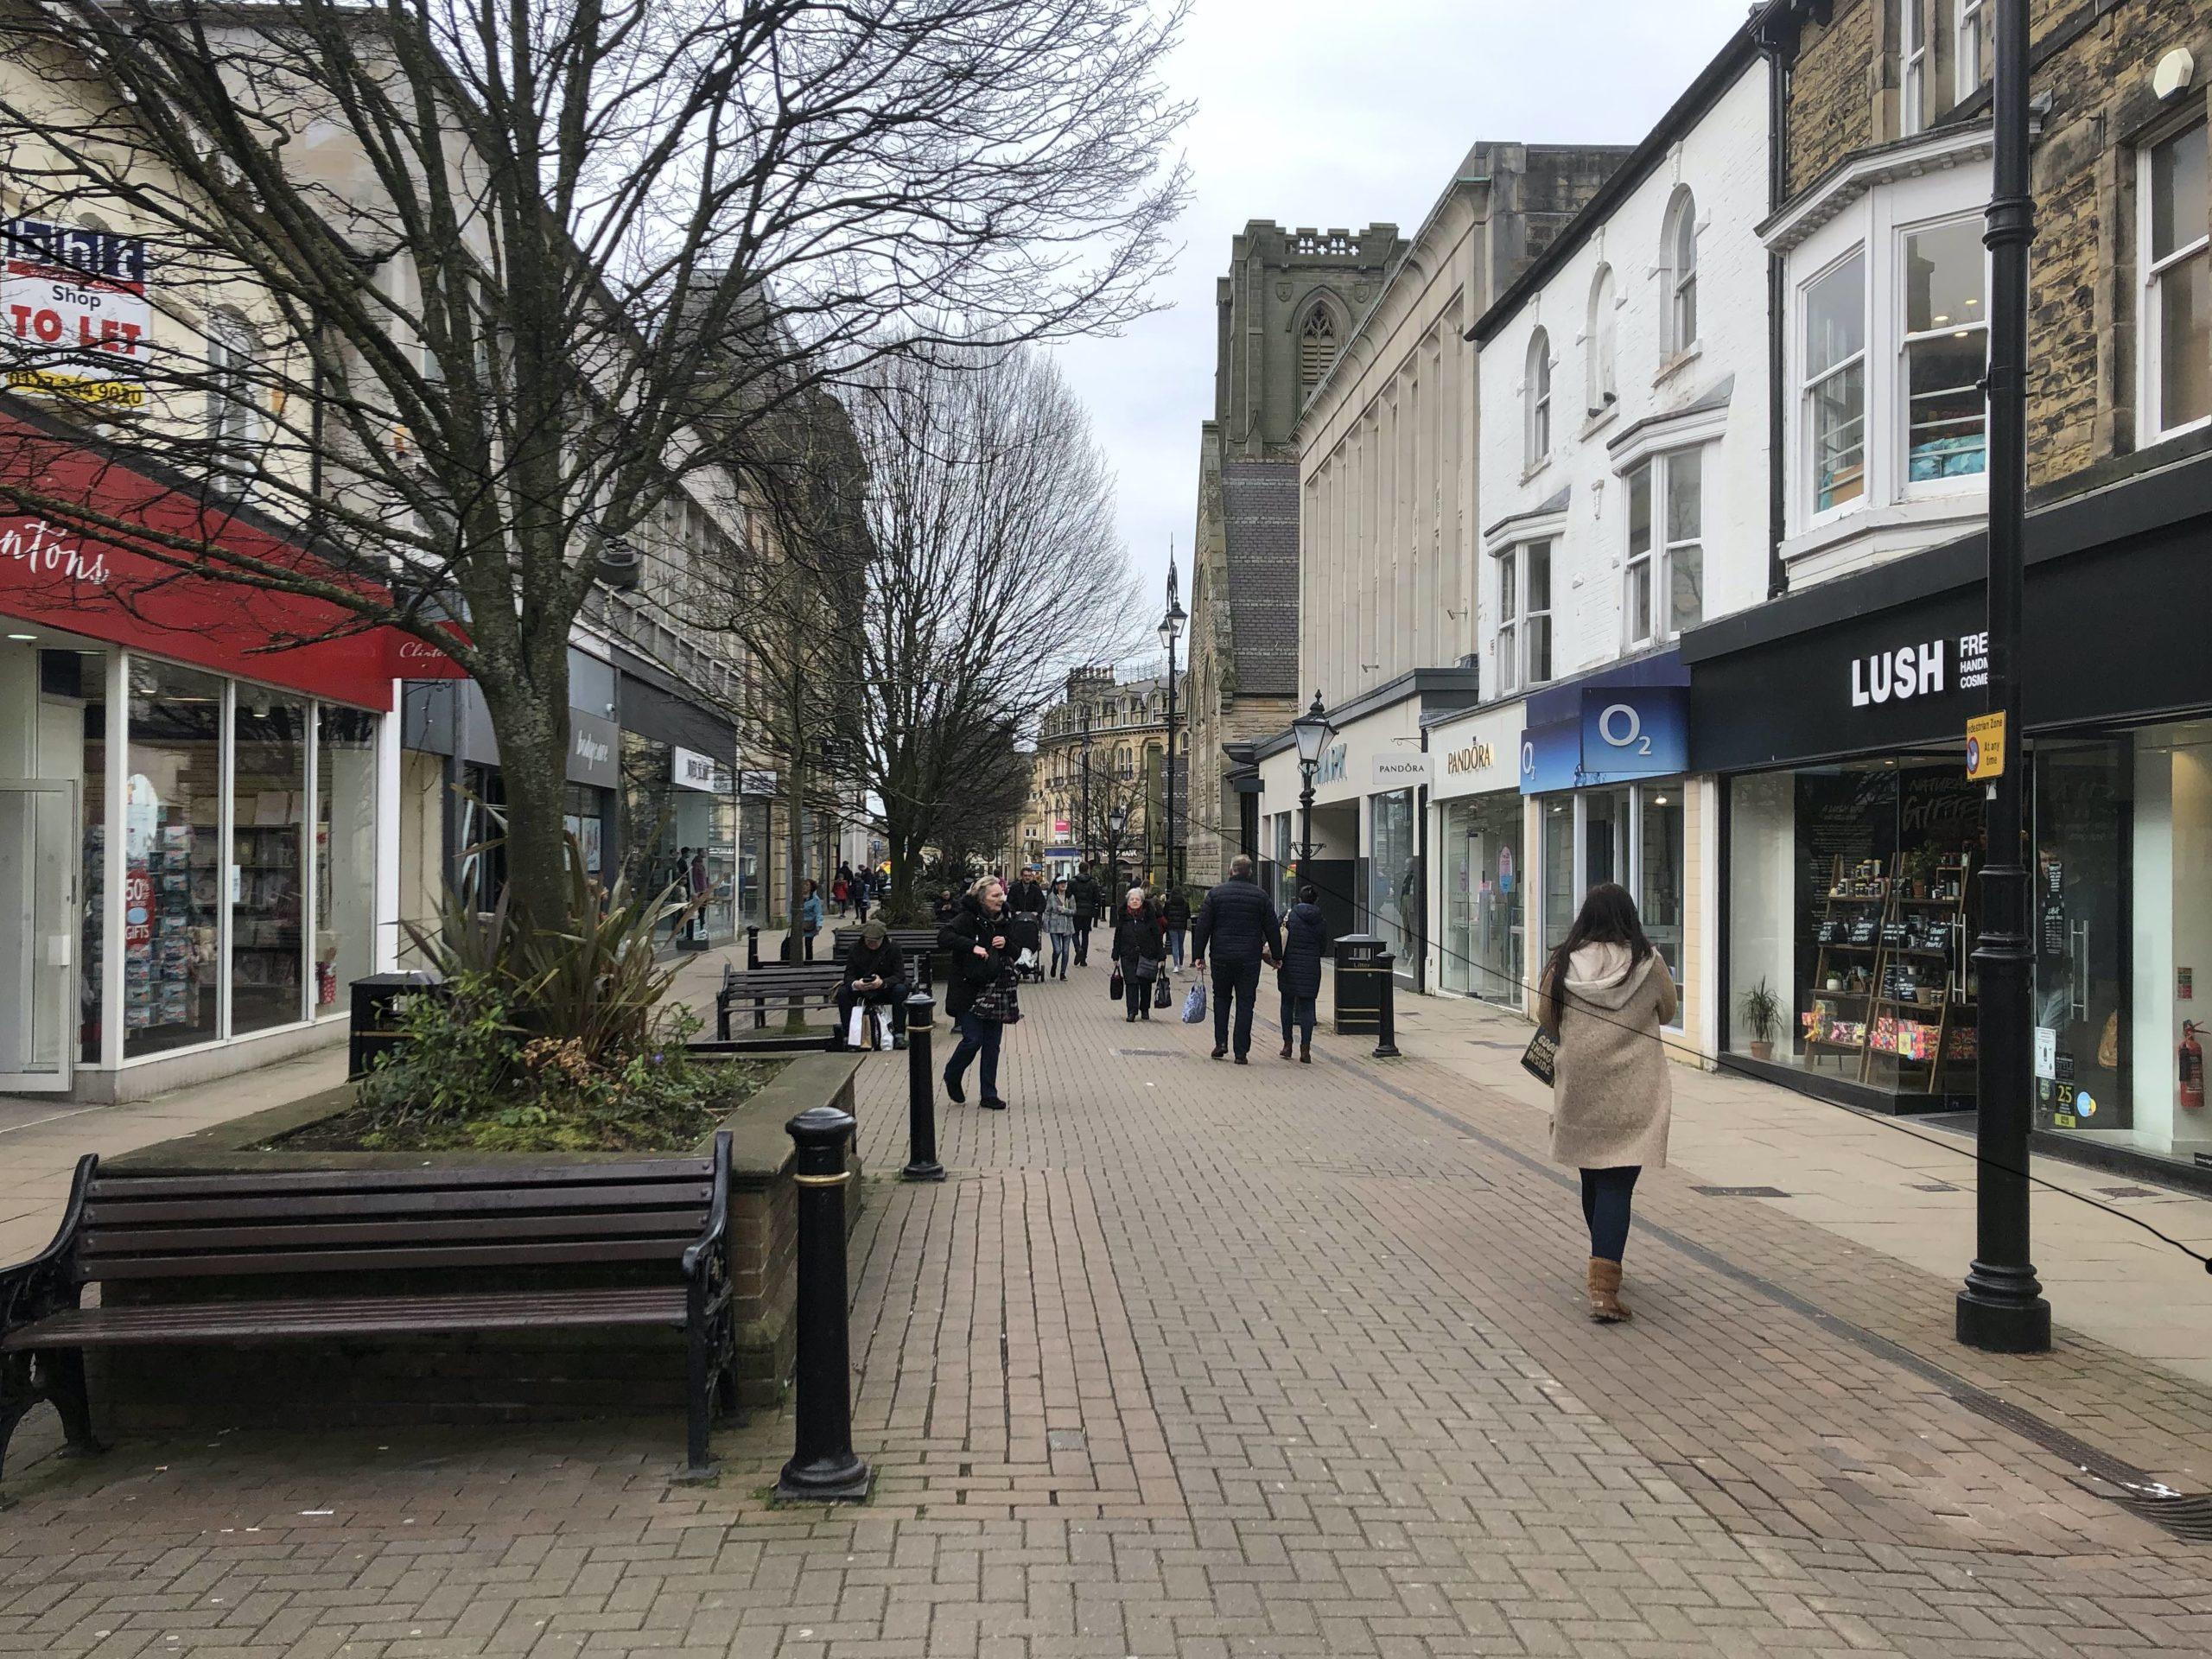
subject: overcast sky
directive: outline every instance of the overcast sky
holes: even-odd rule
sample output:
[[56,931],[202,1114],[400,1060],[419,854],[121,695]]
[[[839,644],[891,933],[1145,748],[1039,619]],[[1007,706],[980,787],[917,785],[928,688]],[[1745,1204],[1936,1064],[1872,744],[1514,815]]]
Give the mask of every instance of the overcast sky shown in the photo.
[[1185,138],[1196,194],[1180,228],[1181,255],[1158,292],[1165,308],[1116,339],[1074,342],[1061,353],[1118,474],[1121,522],[1149,607],[1161,598],[1171,535],[1187,601],[1199,423],[1211,414],[1215,283],[1227,265],[1230,237],[1251,218],[1318,229],[1393,221],[1408,235],[1422,221],[1463,155],[1478,138],[1514,143],[1637,143],[1747,16],[1748,0],[1198,0],[1187,35],[1170,68],[1175,92],[1199,105]]

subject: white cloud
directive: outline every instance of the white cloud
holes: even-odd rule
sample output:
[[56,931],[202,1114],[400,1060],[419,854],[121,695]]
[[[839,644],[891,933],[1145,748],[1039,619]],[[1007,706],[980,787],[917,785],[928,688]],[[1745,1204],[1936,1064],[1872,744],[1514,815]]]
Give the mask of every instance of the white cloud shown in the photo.
[[1746,0],[1374,0],[1363,6],[1306,0],[1200,0],[1171,68],[1174,92],[1200,106],[1186,137],[1196,194],[1180,225],[1181,258],[1157,294],[1166,308],[1116,338],[1071,342],[1060,353],[1120,475],[1120,518],[1147,598],[1161,594],[1171,535],[1187,586],[1199,423],[1212,413],[1216,279],[1225,272],[1231,236],[1252,218],[1323,228],[1390,220],[1408,233],[1420,224],[1473,142],[1636,143],[1746,18]]

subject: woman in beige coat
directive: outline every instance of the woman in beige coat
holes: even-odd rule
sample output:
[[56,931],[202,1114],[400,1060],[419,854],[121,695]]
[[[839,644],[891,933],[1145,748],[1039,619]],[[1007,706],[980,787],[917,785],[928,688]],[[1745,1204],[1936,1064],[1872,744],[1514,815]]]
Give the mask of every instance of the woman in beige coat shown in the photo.
[[1536,1019],[1558,1040],[1551,1132],[1553,1157],[1581,1172],[1583,1208],[1592,1242],[1587,1278],[1591,1317],[1600,1323],[1619,1322],[1630,1315],[1618,1298],[1633,1188],[1643,1166],[1664,1166],[1671,1112],[1671,1089],[1659,1031],[1674,1019],[1677,998],[1670,972],[1643,932],[1634,901],[1624,887],[1607,883],[1590,891],[1567,938],[1553,955],[1539,987]]

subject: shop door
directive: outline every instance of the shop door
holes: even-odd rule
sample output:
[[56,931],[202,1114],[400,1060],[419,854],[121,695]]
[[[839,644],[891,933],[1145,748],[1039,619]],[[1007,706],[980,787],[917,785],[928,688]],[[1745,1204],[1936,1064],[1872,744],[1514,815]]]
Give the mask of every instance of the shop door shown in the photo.
[[79,860],[76,785],[69,781],[0,780],[0,1092],[54,1092],[69,1088],[75,1049],[75,874]]

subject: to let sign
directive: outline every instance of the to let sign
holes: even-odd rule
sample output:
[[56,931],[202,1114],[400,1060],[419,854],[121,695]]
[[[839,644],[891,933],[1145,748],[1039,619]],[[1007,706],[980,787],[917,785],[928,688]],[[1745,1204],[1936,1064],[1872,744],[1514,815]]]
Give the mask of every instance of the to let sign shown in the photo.
[[149,324],[145,243],[143,239],[29,219],[0,220],[0,318],[4,318],[8,346],[6,380],[11,389],[41,392],[112,408],[137,409],[145,403],[142,369],[146,359]]

